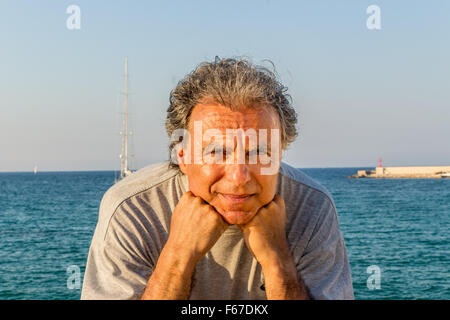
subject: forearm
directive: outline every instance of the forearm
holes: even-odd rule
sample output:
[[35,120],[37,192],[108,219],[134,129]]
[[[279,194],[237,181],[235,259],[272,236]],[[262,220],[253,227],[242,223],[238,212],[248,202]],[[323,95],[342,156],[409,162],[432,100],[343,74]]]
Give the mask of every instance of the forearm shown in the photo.
[[189,298],[191,286],[191,280],[195,266],[195,262],[189,257],[185,257],[179,254],[169,246],[166,245],[163,249],[157,263],[156,267],[149,280],[145,291],[141,298],[143,300],[180,300]]
[[267,299],[272,300],[306,300],[310,299],[306,287],[298,274],[290,252],[277,252],[270,260],[262,265],[263,272],[265,280],[265,287]]

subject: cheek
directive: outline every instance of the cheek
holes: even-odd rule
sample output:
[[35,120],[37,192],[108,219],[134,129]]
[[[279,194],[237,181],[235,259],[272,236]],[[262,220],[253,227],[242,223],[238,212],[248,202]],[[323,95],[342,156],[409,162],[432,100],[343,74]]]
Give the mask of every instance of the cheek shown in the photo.
[[268,175],[266,176],[259,176],[257,180],[261,187],[262,187],[262,191],[259,195],[258,199],[261,206],[263,206],[267,204],[272,201],[275,195],[276,191],[278,175]]
[[189,183],[189,190],[195,195],[200,197],[207,202],[211,201],[212,196],[210,192],[212,185],[219,179],[220,175],[217,169],[212,166],[208,165],[200,166],[202,165],[189,165],[187,172],[188,179]]

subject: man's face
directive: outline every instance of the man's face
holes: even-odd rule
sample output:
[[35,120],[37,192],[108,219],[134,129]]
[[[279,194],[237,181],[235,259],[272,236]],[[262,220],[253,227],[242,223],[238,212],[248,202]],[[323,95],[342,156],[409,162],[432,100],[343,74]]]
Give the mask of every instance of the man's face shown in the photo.
[[[244,224],[250,221],[259,209],[273,200],[275,196],[279,165],[281,158],[281,140],[273,132],[280,132],[280,124],[278,115],[274,109],[268,106],[264,106],[253,108],[243,108],[238,111],[234,111],[222,105],[214,103],[204,103],[196,105],[191,114],[189,125],[189,135],[190,143],[185,147],[191,150],[180,150],[178,154],[180,170],[187,175],[191,192],[213,206],[229,224]],[[231,130],[237,133],[238,129],[250,133],[252,128],[258,136],[256,144],[251,142],[249,135],[230,135]],[[266,160],[271,157],[271,165],[258,156],[256,161],[248,158],[255,155],[262,150],[267,152]],[[267,134],[266,142],[258,135],[262,128]],[[194,154],[198,154],[199,149],[203,154],[193,162]],[[276,170],[263,171],[275,163]],[[187,151],[191,153],[190,160],[186,161]],[[219,158],[223,159],[222,163],[215,161]],[[207,132],[213,132],[214,137]]]

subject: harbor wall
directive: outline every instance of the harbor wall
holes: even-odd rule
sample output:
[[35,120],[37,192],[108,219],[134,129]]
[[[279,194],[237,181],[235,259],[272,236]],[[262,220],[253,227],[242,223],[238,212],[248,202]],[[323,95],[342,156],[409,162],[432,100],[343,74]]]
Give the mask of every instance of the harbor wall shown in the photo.
[[436,174],[440,172],[450,172],[450,166],[437,166],[431,167],[424,166],[420,167],[377,167],[376,170],[376,174],[394,175],[415,174]]
[[450,177],[450,166],[424,166],[414,167],[408,166],[410,167],[376,167],[375,170],[358,170],[356,175],[350,176],[356,178],[397,178],[435,178]]

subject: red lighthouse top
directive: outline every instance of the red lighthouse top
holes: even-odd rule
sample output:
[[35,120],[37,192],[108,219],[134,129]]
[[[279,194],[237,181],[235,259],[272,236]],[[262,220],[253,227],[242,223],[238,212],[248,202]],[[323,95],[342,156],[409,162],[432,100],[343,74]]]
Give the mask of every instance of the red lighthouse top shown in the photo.
[[379,158],[378,161],[378,167],[382,167],[382,158]]

